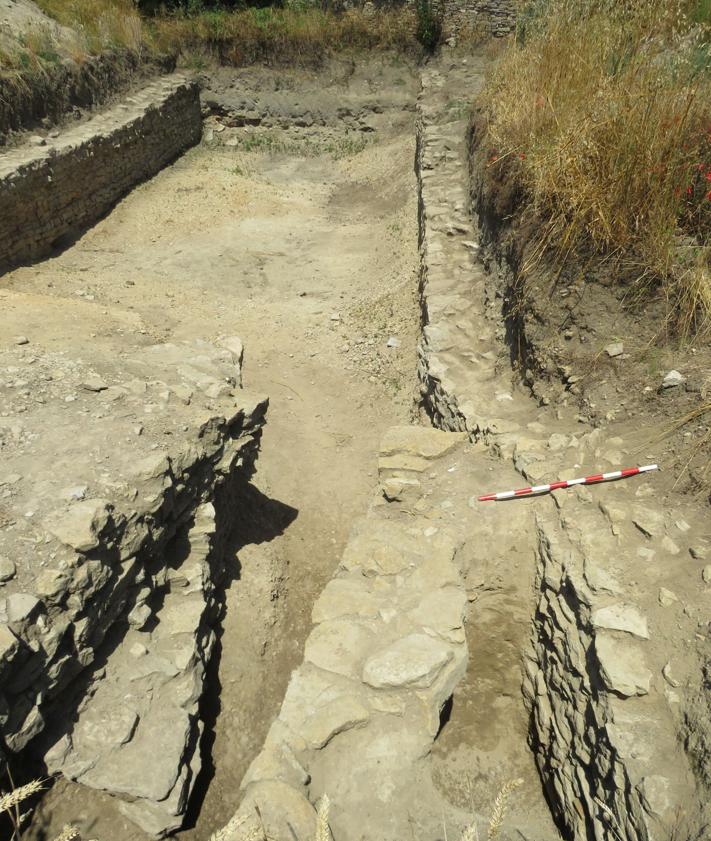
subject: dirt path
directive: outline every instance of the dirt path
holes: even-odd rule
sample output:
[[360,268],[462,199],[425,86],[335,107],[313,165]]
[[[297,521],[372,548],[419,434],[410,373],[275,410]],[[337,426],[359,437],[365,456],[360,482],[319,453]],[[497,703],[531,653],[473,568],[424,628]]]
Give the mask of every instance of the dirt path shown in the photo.
[[[375,454],[382,430],[410,418],[418,320],[416,302],[417,232],[416,191],[413,171],[414,131],[386,136],[363,151],[336,160],[331,156],[270,155],[205,143],[126,198],[113,212],[59,257],[10,274],[1,282],[8,293],[37,296],[36,319],[61,303],[90,314],[96,334],[115,337],[116,350],[158,341],[239,335],[245,343],[244,385],[270,395],[270,409],[255,484],[253,535],[257,542],[239,550],[240,578],[229,590],[219,666],[219,711],[212,750],[215,771],[195,828],[180,837],[205,838],[228,818],[239,800],[238,784],[277,710],[292,668],[299,662],[313,602],[334,569],[353,517],[364,510],[375,480]],[[120,841],[141,837],[106,798],[63,783],[46,799],[37,828],[51,811],[50,834],[68,820],[93,814],[92,836]],[[89,335],[77,328],[74,352],[90,352]],[[257,524],[271,521],[290,525],[279,536]],[[52,319],[44,324],[46,342],[51,342]]]

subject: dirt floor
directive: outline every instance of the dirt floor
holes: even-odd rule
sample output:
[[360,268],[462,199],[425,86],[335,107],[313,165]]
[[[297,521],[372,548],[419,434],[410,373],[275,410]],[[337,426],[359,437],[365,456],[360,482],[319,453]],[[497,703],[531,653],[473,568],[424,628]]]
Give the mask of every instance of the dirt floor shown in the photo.
[[[229,591],[217,680],[220,707],[212,748],[213,778],[194,827],[180,834],[187,839],[205,838],[228,819],[239,801],[238,785],[278,708],[292,668],[299,663],[312,605],[337,563],[353,517],[365,510],[375,479],[375,455],[381,434],[390,425],[410,421],[419,317],[416,304],[417,217],[412,124],[404,132],[381,132],[358,152],[343,133],[326,130],[293,139],[288,154],[256,144],[256,151],[226,144],[236,129],[214,135],[121,202],[112,213],[56,258],[13,272],[0,282],[3,301],[22,315],[16,330],[79,355],[89,351],[91,337],[111,338],[117,348],[169,340],[239,335],[245,343],[244,385],[270,395],[268,422],[254,483],[254,519],[291,522],[281,535],[253,529],[255,542],[239,549],[240,578]],[[99,838],[120,841],[142,837],[106,797],[62,782],[45,799],[29,838],[51,837],[69,819]]]
[[[292,670],[300,664],[314,601],[333,574],[354,519],[365,512],[377,482],[376,457],[381,436],[391,426],[416,420],[416,344],[419,337],[417,196],[413,107],[419,83],[413,68],[380,65],[372,72],[356,69],[358,91],[349,104],[338,86],[323,93],[315,76],[295,80],[265,71],[222,73],[213,80],[203,143],[125,198],[107,217],[55,257],[0,278],[0,326],[71,358],[171,341],[239,336],[245,344],[244,385],[269,396],[270,404],[257,470],[232,559],[240,571],[226,595],[226,612],[204,702],[204,763],[181,840],[203,841],[230,819],[240,801],[239,784],[277,714]],[[472,666],[456,692],[433,751],[434,780],[441,794],[458,808],[488,814],[500,783],[519,775],[526,780],[512,815],[538,841],[556,836],[527,743],[528,718],[522,705],[520,656],[528,638],[534,602],[534,535],[529,524],[510,518],[506,540],[503,524],[485,521],[471,538],[471,605],[467,625]],[[605,309],[585,298],[585,313],[565,316],[563,342],[553,350],[531,328],[526,335],[550,379],[539,370],[522,372],[537,401],[530,401],[529,429],[542,433],[552,410],[572,435],[599,426],[642,452],[649,452],[649,417],[670,421],[708,398],[707,354],[665,350],[642,378],[649,351],[613,322],[593,322]],[[148,841],[106,795],[60,780],[44,798],[25,837],[34,841],[49,841],[69,821],[80,826],[83,837],[109,841]],[[685,426],[650,454],[664,463],[692,431]],[[686,375],[685,387],[660,388],[664,374],[676,367]],[[659,498],[669,499],[677,475],[659,474]],[[708,433],[706,417],[694,419],[694,435]],[[253,112],[270,115],[259,127],[250,122]],[[698,562],[683,555],[698,584]],[[625,347],[612,355],[604,349],[620,339]],[[571,291],[555,302],[565,312]],[[287,101],[300,109],[298,114],[283,112]]]

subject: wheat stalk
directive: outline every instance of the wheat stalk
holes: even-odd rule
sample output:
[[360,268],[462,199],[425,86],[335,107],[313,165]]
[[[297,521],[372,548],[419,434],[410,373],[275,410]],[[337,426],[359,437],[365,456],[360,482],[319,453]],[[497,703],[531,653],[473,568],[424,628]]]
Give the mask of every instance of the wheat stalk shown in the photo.
[[8,793],[0,796],[0,812],[9,812],[13,810],[24,800],[39,792],[43,786],[41,781],[37,780],[32,781],[15,789]]
[[620,826],[614,813],[603,801],[598,798],[593,798],[602,811],[607,817],[610,823],[610,827],[616,838],[622,841],[622,838],[618,830]]
[[465,828],[461,836],[460,841],[479,841],[479,836],[478,829],[475,821]]
[[330,803],[328,796],[324,794],[320,802],[317,813],[317,821],[315,837],[315,841],[331,841],[331,834],[328,821],[329,817]]
[[503,823],[506,812],[508,800],[512,792],[523,784],[523,779],[519,778],[510,781],[504,784],[496,797],[489,825],[487,839],[490,841],[496,837]]
[[[251,815],[243,815],[235,814],[225,826],[211,835],[210,841],[231,841],[238,829],[246,823]],[[266,836],[261,826],[254,825],[246,833],[240,837],[240,841],[265,841]]]

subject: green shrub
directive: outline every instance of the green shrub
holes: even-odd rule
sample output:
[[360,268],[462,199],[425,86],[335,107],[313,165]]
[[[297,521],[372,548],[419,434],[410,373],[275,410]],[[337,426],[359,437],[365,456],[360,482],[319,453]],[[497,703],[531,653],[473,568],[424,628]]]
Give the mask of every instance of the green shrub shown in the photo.
[[417,25],[416,32],[417,39],[428,51],[433,52],[436,48],[440,41],[442,32],[442,19],[440,10],[436,0],[415,0],[415,8]]

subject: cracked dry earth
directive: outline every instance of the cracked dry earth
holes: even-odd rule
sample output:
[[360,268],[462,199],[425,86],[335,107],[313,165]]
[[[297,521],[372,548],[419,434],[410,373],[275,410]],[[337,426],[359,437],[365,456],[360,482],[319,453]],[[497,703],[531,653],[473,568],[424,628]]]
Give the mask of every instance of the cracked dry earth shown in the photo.
[[[186,838],[205,838],[228,819],[236,804],[239,782],[277,712],[291,670],[299,663],[313,603],[335,567],[354,516],[363,511],[375,478],[375,451],[385,428],[411,419],[418,318],[416,299],[417,227],[413,113],[408,113],[402,130],[383,131],[361,152],[348,155],[314,154],[314,138],[308,155],[246,151],[217,142],[203,142],[149,182],[134,190],[105,218],[57,257],[10,273],[0,285],[3,332],[23,334],[33,343],[82,355],[160,343],[238,335],[245,344],[244,382],[270,396],[269,421],[264,431],[254,486],[253,512],[246,518],[247,544],[237,553],[241,574],[228,593],[219,667],[219,704],[205,715],[217,717],[212,754],[215,771],[195,827],[180,834]],[[147,838],[117,810],[111,797],[61,781],[46,798],[35,821],[35,838],[50,836],[68,820],[80,822],[93,837],[123,841]]]

